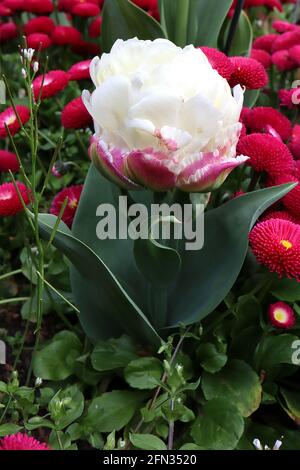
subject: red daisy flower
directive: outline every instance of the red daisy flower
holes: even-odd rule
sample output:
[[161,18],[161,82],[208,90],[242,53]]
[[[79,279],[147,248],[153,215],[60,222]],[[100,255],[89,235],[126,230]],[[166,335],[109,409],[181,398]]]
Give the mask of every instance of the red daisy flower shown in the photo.
[[300,281],[300,226],[289,221],[278,219],[273,219],[257,224],[252,230],[249,237],[251,248],[259,263],[265,266],[272,272],[276,272],[281,277],[284,275],[290,278],[294,278]]
[[82,61],[79,62],[75,64],[68,70],[69,78],[71,80],[77,80],[88,79],[90,78],[90,74],[89,69],[91,61],[89,58],[88,60]]
[[[0,187],[0,217],[11,216],[23,211],[23,205],[19,198],[18,193],[13,183],[3,183]],[[23,183],[16,182],[18,189],[23,200],[25,205],[28,205],[30,201],[30,192]]]
[[99,55],[101,51],[100,47],[95,43],[90,42],[83,40],[82,40],[72,45],[72,51],[80,55],[85,56],[92,56]]
[[287,32],[283,34],[278,36],[275,40],[272,46],[272,52],[275,52],[280,50],[289,49],[296,45],[300,45],[300,28],[298,28],[293,31]]
[[86,2],[88,3],[79,3],[74,6],[71,11],[72,14],[75,15],[83,17],[94,17],[100,14],[100,8],[96,5],[94,3],[90,3]]
[[45,443],[42,443],[36,439],[32,437],[22,433],[17,433],[17,434],[6,436],[0,440],[0,450],[7,450],[11,451],[26,450],[36,451],[45,450],[51,450]]
[[293,328],[296,323],[296,317],[293,309],[287,304],[280,301],[270,305],[269,308],[268,314],[270,322],[273,326],[277,328],[288,329]]
[[3,4],[9,8],[14,12],[23,10],[23,0],[4,0]]
[[[41,75],[35,79],[32,84],[33,88],[34,97],[37,102],[39,95],[41,99],[45,99],[51,97],[55,95],[64,89],[67,85],[69,81],[69,77],[67,73],[63,71],[59,70],[53,70],[44,75]],[[40,91],[42,86],[42,92]]]
[[52,32],[51,38],[54,44],[59,45],[73,45],[78,43],[82,40],[82,36],[80,32],[75,28],[71,26],[66,26],[58,25],[60,26],[56,26]]
[[55,24],[53,20],[49,17],[45,16],[42,16],[34,18],[31,19],[25,24],[24,29],[25,34],[27,35],[35,33],[39,33],[50,34],[53,30],[55,26]]
[[286,90],[286,89],[279,90],[278,94],[280,102],[280,106],[284,107],[288,107],[289,109],[293,109],[300,105],[300,100],[296,100],[296,93],[300,98],[300,89],[299,87],[298,91],[295,89]]
[[268,125],[275,129],[283,140],[288,140],[291,135],[292,131],[292,126],[288,118],[281,113],[277,110],[271,107],[257,107],[248,111],[243,117],[243,121],[249,131],[254,132],[266,132],[266,126]]
[[300,125],[296,124],[293,129],[292,133],[292,137],[290,142],[288,146],[295,159],[300,160]]
[[57,216],[59,215],[61,208],[66,198],[68,201],[63,214],[62,219],[70,228],[73,222],[78,205],[82,190],[83,185],[75,185],[66,188],[61,191],[56,195],[51,204],[50,213]]
[[254,59],[262,64],[265,69],[268,69],[272,64],[271,56],[269,53],[262,49],[252,49],[251,54],[251,58]]
[[276,219],[287,220],[294,223],[299,223],[299,219],[294,216],[287,211],[285,210],[271,210],[265,214],[260,218],[260,222],[266,221],[272,219]]
[[279,11],[283,11],[282,6],[279,0],[246,0],[244,8],[259,7],[263,6],[271,9],[278,9]]
[[16,24],[13,22],[9,22],[1,24],[0,25],[0,43],[16,38],[18,36],[18,32]]
[[47,34],[41,33],[33,33],[29,35],[28,35],[26,39],[27,43],[27,46],[36,50],[43,50],[51,46],[51,40]]
[[297,63],[295,61],[291,56],[288,50],[281,50],[272,54],[272,63],[276,66],[279,71],[287,71],[295,69],[297,67]]
[[237,148],[238,154],[249,156],[249,163],[257,172],[265,171],[272,177],[276,177],[286,173],[291,174],[293,170],[294,165],[293,157],[286,145],[271,135],[254,133],[247,136],[239,140]]
[[141,8],[146,10],[157,9],[158,5],[158,1],[156,0],[133,0],[133,4],[134,3]]
[[20,166],[19,162],[15,153],[5,150],[0,150],[0,172],[6,172],[10,170],[13,172],[17,172],[18,171]]
[[296,29],[298,29],[298,26],[292,23],[287,22],[289,21],[278,20],[274,20],[272,24],[273,29],[274,29],[279,33],[283,33],[295,30]]
[[274,33],[275,34],[269,34],[262,36],[258,37],[253,43],[253,48],[256,49],[260,49],[265,50],[265,51],[270,53],[271,52],[274,41],[279,37],[279,35]]
[[258,89],[262,88],[266,86],[268,82],[268,76],[263,66],[257,61],[253,59],[246,57],[231,57],[230,59],[234,69],[229,82],[232,88],[233,87],[239,84],[249,89]]
[[294,61],[299,67],[300,65],[300,43],[299,45],[293,46],[293,47],[289,49],[289,55],[292,61]]
[[19,120],[17,117],[12,107],[8,108],[0,114],[0,138],[4,138],[7,137],[6,125],[8,127],[10,132],[12,136],[16,134],[21,128],[19,121],[24,125],[28,121],[30,117],[30,111],[26,106],[18,105],[17,104],[16,109]]
[[54,8],[53,4],[51,0],[42,0],[44,1],[38,0],[24,0],[23,3],[23,10],[27,12],[39,14],[45,14],[52,13],[54,9]]
[[12,10],[3,4],[0,4],[0,17],[12,16],[13,13]]
[[229,80],[234,70],[234,67],[229,58],[223,53],[214,48],[204,46],[200,48],[205,55],[208,59],[213,69],[217,70],[220,75],[227,80]]
[[93,19],[89,25],[88,29],[88,33],[91,38],[95,38],[99,37],[101,33],[102,19],[103,18],[99,17],[94,19]]
[[289,210],[289,212],[299,219],[300,217],[300,186],[299,181],[296,176],[294,176],[295,172],[295,168],[292,173],[293,174],[279,176],[270,181],[271,185],[279,185],[287,183],[298,183],[287,195],[283,197],[282,202],[285,207]]
[[65,106],[63,110],[61,115],[61,119],[63,127],[67,128],[76,129],[85,128],[92,125],[93,121],[91,116],[84,105],[81,97],[79,97],[74,99]]

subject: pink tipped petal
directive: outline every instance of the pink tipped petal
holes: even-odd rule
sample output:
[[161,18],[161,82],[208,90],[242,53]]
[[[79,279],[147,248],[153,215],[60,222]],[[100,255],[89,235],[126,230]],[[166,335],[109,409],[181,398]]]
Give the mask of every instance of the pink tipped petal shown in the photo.
[[125,175],[123,170],[124,166],[124,157],[120,149],[115,148],[110,150],[106,144],[103,141],[99,140],[95,144],[95,142],[92,143],[90,151],[90,155],[93,162],[101,174],[124,189],[138,189],[141,187],[135,183],[131,180]]
[[236,167],[248,160],[248,157],[242,156],[220,160],[214,153],[207,153],[199,160],[194,162],[181,171],[176,184],[182,191],[191,192],[207,192],[216,189],[221,186],[231,171]]
[[166,158],[165,154],[151,149],[147,149],[143,151],[134,151],[129,154],[126,161],[127,173],[135,180],[155,191],[166,191],[173,188],[176,182],[176,175],[166,167]]

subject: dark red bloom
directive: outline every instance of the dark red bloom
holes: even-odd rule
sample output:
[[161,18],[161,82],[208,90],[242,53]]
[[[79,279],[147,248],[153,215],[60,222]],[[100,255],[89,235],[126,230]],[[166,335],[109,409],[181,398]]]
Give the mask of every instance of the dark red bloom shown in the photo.
[[280,35],[273,33],[275,34],[269,34],[262,36],[258,37],[253,43],[253,48],[256,49],[261,49],[266,51],[267,52],[271,53],[272,47],[274,42],[279,36]]
[[0,440],[0,450],[18,451],[23,450],[38,451],[51,450],[46,444],[41,442],[34,438],[25,434],[19,433],[10,436],[6,436]]
[[300,187],[299,180],[295,176],[291,175],[283,175],[273,180],[273,185],[278,185],[288,183],[297,183],[297,186],[290,191],[287,195],[283,197],[282,202],[283,204],[295,217],[300,218]]
[[0,150],[0,172],[6,172],[10,170],[13,172],[17,172],[18,171],[20,167],[19,162],[15,153],[5,150]]
[[298,26],[292,23],[287,22],[289,21],[278,20],[274,20],[272,24],[273,29],[274,29],[279,33],[283,33],[287,32],[292,31],[298,28]]
[[8,108],[0,114],[0,138],[4,138],[7,137],[6,124],[12,136],[16,134],[20,130],[21,126],[20,125],[20,121],[24,125],[28,121],[30,117],[30,113],[29,109],[25,106],[21,105],[16,105],[16,109],[19,119],[17,117],[12,107]]
[[76,129],[85,128],[92,125],[93,121],[91,116],[84,105],[81,97],[79,97],[74,99],[65,106],[63,110],[61,115],[61,119],[63,127],[68,128]]
[[213,69],[217,70],[220,75],[227,80],[229,80],[234,70],[234,67],[229,58],[223,53],[214,48],[204,46],[200,48],[208,59]]
[[82,36],[80,32],[75,28],[71,26],[66,26],[58,25],[60,26],[56,26],[52,32],[51,38],[54,44],[59,45],[69,45],[73,46],[73,45],[78,43],[82,40]]
[[75,216],[81,194],[83,185],[76,185],[65,188],[56,195],[51,204],[50,213],[57,216],[59,215],[61,208],[63,204],[66,199],[68,201],[63,214],[62,219],[69,227],[71,227]]
[[267,267],[272,272],[276,272],[281,277],[284,275],[290,278],[294,278],[300,281],[300,226],[289,221],[278,219],[272,219],[258,224],[252,229],[249,237],[251,248],[259,263]]
[[[32,83],[34,96],[35,100],[38,100],[38,98],[45,99],[51,97],[55,95],[64,89],[67,85],[69,81],[69,77],[67,73],[63,71],[59,70],[54,70],[49,72],[43,76],[43,75],[38,76]],[[40,91],[42,87],[42,93]]]
[[[23,211],[23,205],[20,199],[17,191],[13,183],[3,183],[0,187],[0,217],[11,216]],[[23,183],[17,182],[16,183],[19,191],[25,205],[28,205],[30,201],[30,195],[29,191]]]
[[48,14],[53,12],[54,8],[53,4],[51,0],[24,0],[23,3],[23,10],[31,13],[42,14]]
[[271,107],[257,107],[252,109],[247,112],[243,118],[243,121],[249,131],[254,132],[265,132],[267,125],[271,126],[280,136],[284,140],[288,140],[291,135],[292,131],[292,126],[288,118],[281,113],[277,110]]
[[158,1],[156,0],[133,0],[133,4],[134,3],[141,8],[146,10],[150,10],[157,9],[158,7]]
[[262,49],[252,49],[251,54],[251,58],[254,59],[262,64],[265,69],[268,69],[272,64],[271,55],[267,52]]
[[293,129],[292,133],[292,137],[290,142],[289,144],[289,148],[293,155],[295,159],[300,160],[300,125],[296,124]]
[[273,326],[277,328],[288,329],[293,328],[296,323],[296,316],[293,309],[287,304],[280,301],[270,305],[268,313],[270,321]]
[[4,0],[3,4],[7,7],[11,9],[14,12],[23,10],[23,1],[25,0]]
[[13,13],[12,10],[3,4],[0,3],[0,17],[4,17],[8,16],[6,17],[12,16]]
[[71,46],[72,47],[72,51],[80,55],[89,57],[97,55],[99,55],[101,51],[99,46],[98,44],[82,40]]
[[26,39],[27,43],[27,46],[36,50],[43,50],[51,46],[51,40],[47,34],[41,33],[34,33],[29,35],[28,35]]
[[279,71],[288,71],[297,68],[297,64],[292,58],[288,50],[281,50],[272,54],[272,63],[276,66]]
[[54,22],[50,17],[44,16],[39,16],[41,17],[36,17],[31,19],[25,24],[24,29],[25,34],[27,35],[35,33],[39,33],[50,34],[53,30],[55,26]]
[[261,222],[266,221],[272,219],[276,219],[287,220],[294,223],[298,223],[299,221],[299,219],[297,218],[289,212],[285,210],[271,210],[263,215],[260,219]]
[[96,16],[100,14],[100,8],[96,5],[93,3],[78,3],[72,8],[71,13],[78,16],[85,17],[92,17]]
[[263,66],[257,61],[253,59],[245,57],[231,57],[230,59],[234,69],[229,82],[232,88],[233,87],[239,84],[249,89],[258,89],[262,88],[266,86],[268,82],[268,76]]
[[9,22],[1,24],[0,25],[0,43],[16,38],[18,36],[18,32],[16,24],[13,22]]
[[281,50],[289,49],[296,45],[300,45],[300,28],[298,28],[293,31],[287,32],[283,34],[278,36],[274,42],[272,48],[272,52],[275,52]]
[[82,61],[75,64],[68,70],[68,75],[69,73],[70,80],[76,80],[89,79],[90,75],[89,68],[91,61],[89,58],[88,60]]
[[293,46],[293,47],[289,49],[289,55],[292,61],[294,61],[300,68],[300,43],[299,45]]
[[293,109],[300,105],[300,88],[294,88],[287,90],[285,89],[279,90],[278,94],[280,102],[280,106],[287,107],[290,109]]
[[276,138],[267,134],[251,134],[239,140],[237,148],[238,154],[249,156],[249,163],[257,172],[265,171],[272,177],[280,176],[283,174],[291,174],[293,170],[293,157],[288,148],[283,142],[281,142]]
[[94,19],[93,19],[89,25],[88,30],[89,35],[91,38],[95,38],[99,37],[101,33],[102,19],[103,18],[99,17]]

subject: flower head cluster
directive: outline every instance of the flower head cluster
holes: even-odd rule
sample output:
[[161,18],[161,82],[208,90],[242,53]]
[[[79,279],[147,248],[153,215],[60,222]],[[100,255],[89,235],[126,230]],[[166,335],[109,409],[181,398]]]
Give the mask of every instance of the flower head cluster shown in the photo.
[[0,440],[0,451],[21,451],[25,450],[30,451],[38,451],[51,450],[45,443],[42,443],[33,437],[26,435],[28,434],[18,433],[17,434],[6,436]]

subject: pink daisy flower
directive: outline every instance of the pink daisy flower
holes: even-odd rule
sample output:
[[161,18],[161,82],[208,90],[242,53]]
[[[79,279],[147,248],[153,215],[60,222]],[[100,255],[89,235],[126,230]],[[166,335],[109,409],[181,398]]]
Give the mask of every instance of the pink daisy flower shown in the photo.
[[294,327],[296,322],[296,318],[294,310],[287,304],[283,302],[279,301],[269,306],[268,314],[270,322],[274,327],[284,329],[289,329]]
[[[38,98],[45,99],[51,97],[55,95],[64,89],[67,85],[69,81],[69,76],[66,72],[59,70],[54,70],[47,73],[43,76],[41,75],[35,79],[32,84],[33,88],[34,97],[37,102]],[[40,91],[42,87],[42,92]]]
[[[23,211],[23,206],[21,201],[20,201],[18,193],[13,183],[4,183],[0,185],[0,217],[4,217],[11,216]],[[23,183],[17,182],[17,186],[25,205],[28,205],[30,201],[30,195],[29,191]]]
[[20,121],[24,125],[28,121],[30,117],[30,113],[29,109],[25,106],[21,105],[16,105],[17,116],[12,106],[8,108],[0,114],[0,139],[7,137],[6,125],[7,126],[12,136],[16,134],[21,128]]
[[45,443],[42,443],[36,439],[26,434],[21,433],[17,433],[17,434],[6,436],[0,440],[0,450],[7,450],[11,451],[22,450],[29,450],[33,451],[42,450],[51,450]]
[[63,214],[62,219],[67,225],[71,228],[76,212],[81,194],[83,185],[74,185],[64,189],[57,194],[53,200],[51,205],[50,212],[52,214],[58,216],[65,199],[69,200],[68,201]]

